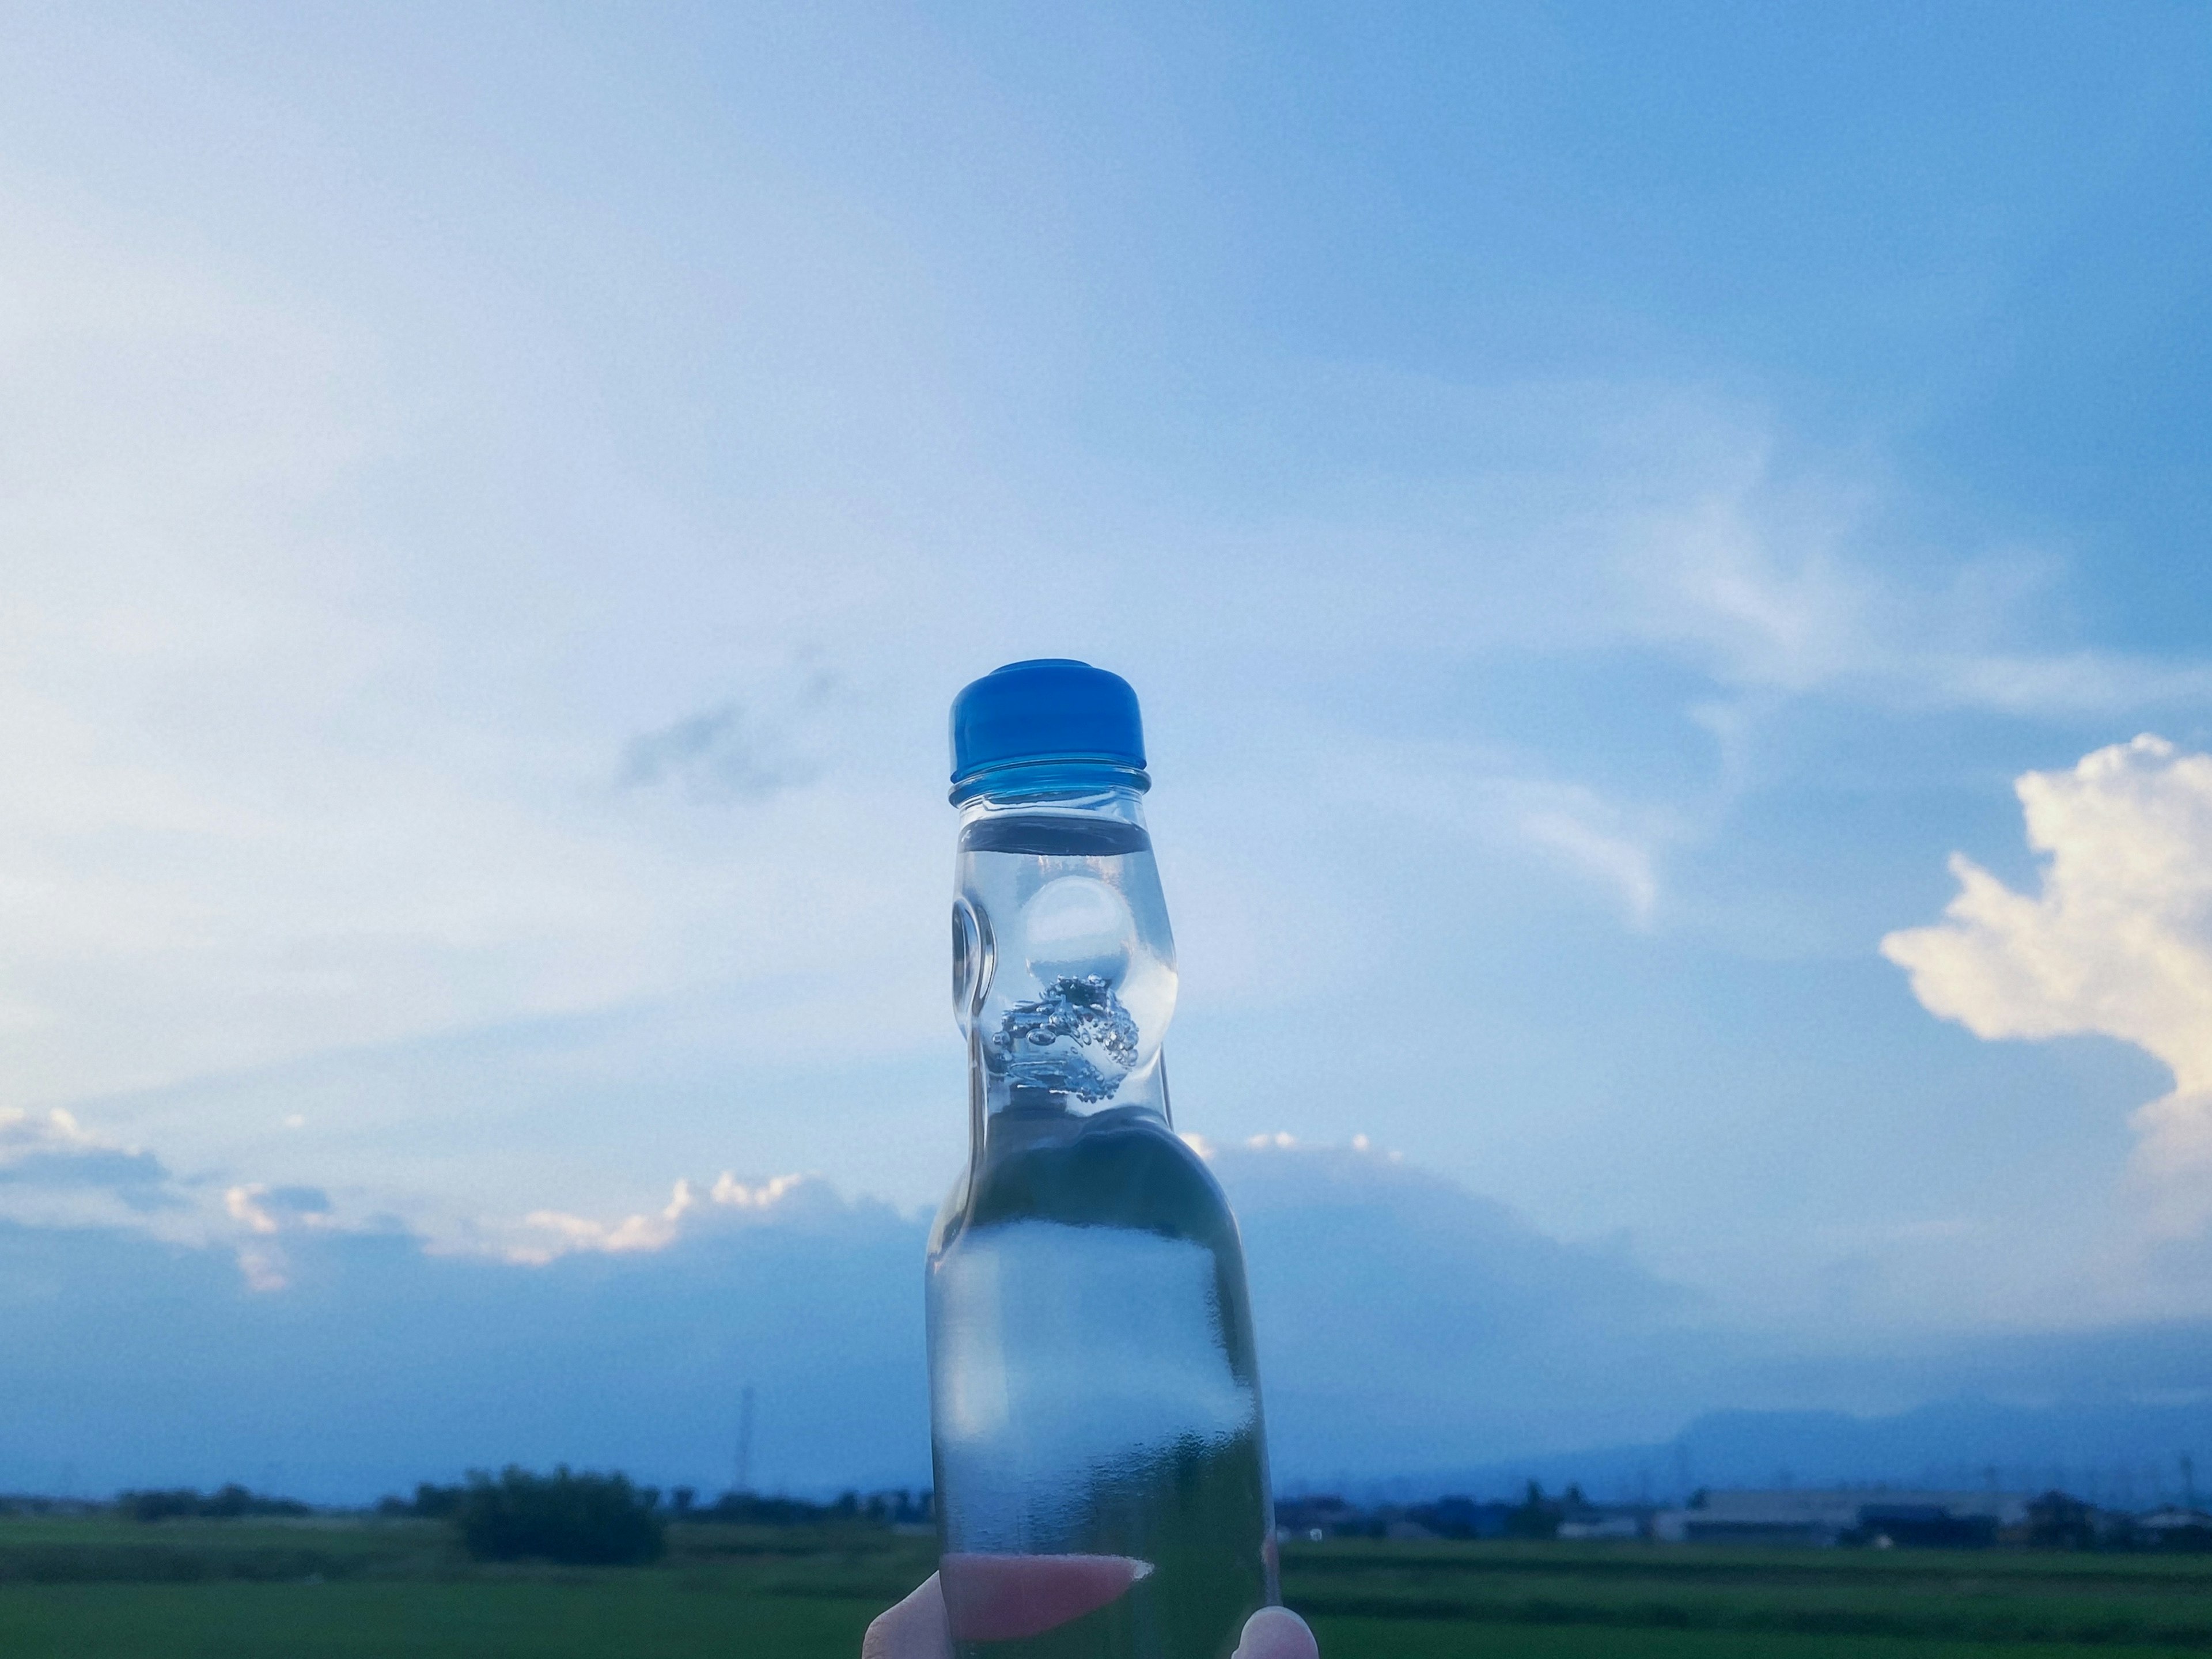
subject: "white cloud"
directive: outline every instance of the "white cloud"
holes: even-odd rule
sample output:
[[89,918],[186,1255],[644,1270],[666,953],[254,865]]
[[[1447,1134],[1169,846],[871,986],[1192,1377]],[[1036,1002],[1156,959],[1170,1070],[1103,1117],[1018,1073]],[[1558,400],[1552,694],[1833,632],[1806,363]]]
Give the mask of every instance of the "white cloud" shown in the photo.
[[524,1219],[526,1227],[552,1235],[550,1240],[515,1244],[504,1252],[511,1261],[540,1266],[574,1251],[596,1251],[615,1255],[662,1250],[677,1239],[682,1218],[696,1202],[687,1179],[676,1182],[669,1205],[657,1213],[635,1213],[611,1224],[563,1212],[547,1210],[532,1211]]
[[289,1284],[287,1241],[309,1232],[331,1233],[345,1230],[330,1194],[319,1186],[241,1182],[220,1190],[208,1179],[181,1179],[155,1153],[88,1129],[64,1109],[36,1115],[19,1109],[0,1109],[0,1222],[72,1229],[118,1229],[151,1235],[173,1245],[232,1247],[248,1287],[258,1291],[281,1291]]
[[292,1263],[282,1236],[308,1231],[331,1231],[337,1222],[329,1195],[320,1188],[303,1186],[271,1187],[260,1182],[230,1187],[224,1194],[225,1212],[247,1235],[234,1249],[239,1268],[249,1289],[258,1293],[275,1293],[290,1287]]
[[224,1194],[225,1212],[254,1235],[267,1237],[301,1226],[325,1226],[331,1224],[333,1207],[328,1194],[319,1188],[309,1187],[270,1187],[263,1183],[249,1183],[228,1188]]
[[820,1189],[817,1196],[834,1205],[839,1201],[819,1180],[799,1174],[780,1176],[757,1185],[748,1185],[725,1170],[709,1188],[703,1209],[688,1178],[676,1181],[669,1205],[655,1213],[635,1213],[611,1224],[556,1210],[534,1210],[525,1218],[524,1226],[550,1237],[532,1237],[510,1244],[501,1252],[509,1261],[541,1267],[565,1255],[585,1250],[618,1255],[664,1250],[704,1222],[730,1212],[750,1219],[784,1219],[789,1215],[789,1199],[810,1187]]
[[713,1203],[742,1211],[766,1212],[779,1205],[811,1178],[799,1174],[780,1176],[757,1185],[749,1186],[738,1181],[730,1171],[722,1172],[709,1192]]
[[38,1116],[20,1109],[0,1109],[0,1170],[15,1169],[33,1160],[56,1156],[73,1157],[106,1149],[107,1144],[83,1129],[71,1112],[57,1109]]
[[1961,886],[1939,925],[1891,933],[1882,941],[1883,954],[1910,973],[1914,991],[1924,1006],[1989,1040],[2100,1033],[2138,1045],[2172,1069],[2174,1090],[2136,1112],[2137,1170],[2154,1195],[2154,1218],[2170,1230],[2195,1230],[2212,1218],[2212,756],[2184,754],[2163,738],[2148,735],[2093,752],[2069,771],[2026,774],[2016,782],[2030,845],[2047,858],[2038,894],[2017,893],[1962,854],[1950,861]]

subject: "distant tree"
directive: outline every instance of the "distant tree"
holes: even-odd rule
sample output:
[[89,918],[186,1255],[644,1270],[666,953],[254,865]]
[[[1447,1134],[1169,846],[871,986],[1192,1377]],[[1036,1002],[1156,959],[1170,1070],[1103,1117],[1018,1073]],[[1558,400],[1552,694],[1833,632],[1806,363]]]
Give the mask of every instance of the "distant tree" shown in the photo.
[[672,1489],[670,1494],[672,1509],[678,1518],[688,1516],[694,1507],[696,1497],[696,1489],[688,1486],[680,1486]]
[[295,1516],[311,1514],[310,1505],[298,1500],[257,1494],[233,1482],[206,1496],[191,1488],[123,1492],[116,1499],[117,1509],[133,1520],[149,1523],[171,1519],[234,1519],[250,1516]]
[[489,1560],[540,1559],[568,1565],[629,1565],[657,1560],[666,1550],[657,1489],[635,1486],[623,1474],[574,1474],[563,1464],[549,1478],[510,1466],[495,1480],[483,1472],[471,1473],[455,1515],[464,1545],[473,1558]]
[[1446,1496],[1434,1502],[1408,1508],[1406,1518],[1443,1538],[1462,1540],[1496,1534],[1504,1524],[1504,1505],[1480,1504],[1467,1496]]
[[423,1519],[451,1519],[458,1515],[467,1489],[461,1486],[440,1486],[425,1482],[417,1485],[411,1507],[412,1515]]
[[411,1498],[390,1494],[378,1500],[374,1512],[380,1516],[392,1518],[451,1519],[457,1512],[466,1488],[459,1486],[442,1486],[426,1482],[418,1484]]
[[823,1506],[792,1497],[765,1497],[750,1492],[732,1491],[724,1493],[711,1507],[693,1510],[691,1518],[732,1523],[764,1526],[817,1525],[830,1518],[830,1511]]
[[2043,1548],[2085,1549],[2095,1547],[2100,1540],[2096,1523],[2096,1513],[2093,1506],[2053,1488],[2029,1504],[2027,1542]]
[[688,1507],[678,1499],[669,1518],[675,1521],[777,1527],[791,1526],[926,1525],[934,1519],[933,1495],[929,1490],[884,1490],[867,1495],[848,1491],[827,1505],[787,1496],[765,1496],[747,1491],[727,1491],[710,1504],[701,1504],[695,1493]]
[[1528,1481],[1523,1502],[1507,1514],[1506,1530],[1510,1536],[1539,1539],[1555,1539],[1564,1516],[1562,1504],[1546,1497],[1539,1482]]
[[2212,1553],[2212,1528],[2200,1525],[2170,1526],[2140,1535],[2148,1536],[2154,1547],[2165,1551],[2181,1553]]
[[133,1520],[149,1523],[173,1518],[183,1518],[198,1515],[202,1495],[191,1488],[159,1491],[127,1491],[118,1495],[117,1508]]

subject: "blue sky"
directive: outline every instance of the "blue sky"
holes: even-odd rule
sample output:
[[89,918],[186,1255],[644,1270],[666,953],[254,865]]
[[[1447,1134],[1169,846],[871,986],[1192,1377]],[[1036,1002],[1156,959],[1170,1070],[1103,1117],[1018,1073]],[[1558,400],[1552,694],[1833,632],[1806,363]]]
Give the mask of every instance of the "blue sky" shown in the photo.
[[[961,1057],[944,1002],[944,707],[964,680],[1015,657],[1079,654],[1127,674],[1146,701],[1158,842],[1185,976],[1172,1048],[1180,1126],[1226,1149],[1263,1135],[1401,1164],[1565,1250],[1620,1263],[1729,1352],[1903,1352],[1941,1332],[2005,1340],[2212,1317],[2212,473],[2207,473],[2212,21],[2187,6],[1257,8],[339,9],[92,7],[11,9],[0,21],[0,721],[12,779],[0,802],[0,1212],[88,1329],[130,1249],[198,1251],[252,1304],[342,1295],[301,1264],[349,1240],[402,1241],[538,1298],[583,1255],[681,1263],[710,1196],[810,1174],[854,1216],[929,1206],[963,1154]],[[1820,1400],[1747,1369],[1685,1382],[1666,1406],[1910,1406],[1895,1380]],[[1492,1425],[1442,1456],[1664,1432],[1593,1404],[1583,1424]],[[51,1382],[71,1365],[68,1322],[46,1328]]]

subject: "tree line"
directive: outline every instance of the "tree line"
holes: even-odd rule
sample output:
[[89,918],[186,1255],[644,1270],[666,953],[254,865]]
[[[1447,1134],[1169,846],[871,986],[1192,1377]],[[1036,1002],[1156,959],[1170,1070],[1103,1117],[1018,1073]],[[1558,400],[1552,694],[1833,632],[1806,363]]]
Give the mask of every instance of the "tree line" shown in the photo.
[[[620,1472],[578,1472],[563,1464],[547,1475],[511,1465],[497,1474],[473,1470],[459,1484],[419,1483],[411,1497],[387,1496],[372,1511],[381,1518],[433,1520],[450,1526],[470,1558],[487,1561],[541,1560],[576,1566],[650,1564],[665,1555],[669,1527],[711,1522],[764,1526],[885,1526],[928,1523],[934,1514],[927,1491],[847,1492],[828,1504],[732,1490],[704,1503],[695,1488],[641,1486]],[[295,1499],[264,1496],[233,1483],[208,1494],[187,1488],[123,1492],[115,1500],[116,1513],[140,1522],[308,1516],[312,1507]]]

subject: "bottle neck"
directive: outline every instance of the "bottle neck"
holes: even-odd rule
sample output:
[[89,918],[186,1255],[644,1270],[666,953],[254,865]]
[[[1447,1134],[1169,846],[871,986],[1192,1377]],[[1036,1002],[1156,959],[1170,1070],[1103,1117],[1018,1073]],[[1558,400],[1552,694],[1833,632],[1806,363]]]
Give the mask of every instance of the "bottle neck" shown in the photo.
[[[1109,796],[1136,798],[1150,789],[1150,778],[1144,769],[1114,761],[1077,757],[1006,763],[964,774],[955,780],[949,798],[952,805],[965,809],[974,805],[1012,810],[1027,804],[1051,801],[1092,803]],[[1075,810],[1091,810],[1086,804]]]
[[1173,1011],[1176,980],[1172,937],[1140,802],[1141,786],[1122,769],[1095,769],[1074,787],[1048,788],[1033,768],[1030,776],[975,793],[963,803],[953,925],[955,1011],[969,1045],[971,1108],[977,1154],[1000,1136],[1036,1134],[1104,1110],[1129,1110],[1169,1115],[1161,1042]]

